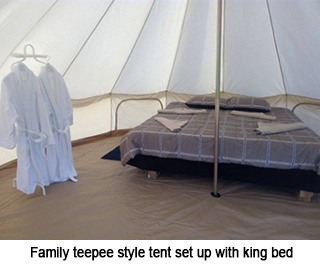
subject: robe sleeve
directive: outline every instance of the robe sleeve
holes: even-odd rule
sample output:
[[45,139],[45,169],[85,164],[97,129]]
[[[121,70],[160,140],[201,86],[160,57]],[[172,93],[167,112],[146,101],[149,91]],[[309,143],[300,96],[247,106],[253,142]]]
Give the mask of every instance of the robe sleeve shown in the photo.
[[71,99],[65,82],[62,76],[61,77],[62,81],[61,79],[62,86],[64,93],[66,107],[68,118],[69,126],[73,125],[73,108]]
[[0,146],[8,149],[12,149],[16,147],[17,141],[16,129],[15,124],[19,117],[17,113],[14,105],[10,96],[11,93],[9,87],[3,79],[1,87],[0,111]]

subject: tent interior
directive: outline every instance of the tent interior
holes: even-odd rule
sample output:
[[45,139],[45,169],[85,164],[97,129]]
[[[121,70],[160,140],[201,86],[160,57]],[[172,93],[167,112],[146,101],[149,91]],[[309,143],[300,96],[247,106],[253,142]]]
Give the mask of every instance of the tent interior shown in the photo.
[[[213,95],[216,91],[217,21],[217,0],[95,0],[91,1],[73,0],[1,0],[0,5],[0,80],[6,76],[17,59],[11,53],[22,53],[26,44],[32,44],[36,52],[50,56],[49,62],[64,76],[73,105],[74,123],[71,129],[72,141],[80,141],[94,136],[105,135],[114,131],[130,129],[156,114],[160,104],[152,98],[158,98],[165,106],[174,101],[186,102],[190,97],[198,95]],[[16,151],[0,148],[0,175],[1,209],[0,239],[7,239],[320,239],[318,196],[316,194],[310,204],[299,202],[291,190],[267,187],[257,184],[218,180],[222,196],[219,200],[211,197],[212,179],[176,174],[162,174],[157,181],[148,180],[145,171],[113,161],[102,161],[100,157],[120,144],[120,136],[113,136],[73,147],[73,152],[79,183],[65,182],[46,187],[47,195],[43,197],[40,190],[28,196],[12,188],[16,167],[11,164],[16,158]],[[320,3],[316,0],[224,0],[222,4],[222,43],[220,92],[222,97],[241,96],[252,96],[266,99],[273,106],[291,109],[298,103],[319,103],[320,91]],[[298,107],[294,113],[320,136],[320,107],[306,104]],[[24,63],[37,74],[43,64],[28,58]],[[123,103],[127,99],[138,99]]]

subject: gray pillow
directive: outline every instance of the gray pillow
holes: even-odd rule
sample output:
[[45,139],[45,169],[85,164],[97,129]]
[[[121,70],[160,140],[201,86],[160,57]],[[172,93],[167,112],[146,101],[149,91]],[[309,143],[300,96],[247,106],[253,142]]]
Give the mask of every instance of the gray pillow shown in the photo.
[[249,111],[262,112],[269,112],[271,109],[270,104],[265,100],[260,98],[250,97],[233,97],[229,99],[228,98],[227,107],[228,109],[241,110]]
[[[195,108],[214,109],[215,107],[215,97],[213,96],[208,96],[201,95],[193,97],[186,102],[186,104],[188,107]],[[223,108],[227,107],[227,104],[228,100],[224,98],[220,98],[220,107]]]

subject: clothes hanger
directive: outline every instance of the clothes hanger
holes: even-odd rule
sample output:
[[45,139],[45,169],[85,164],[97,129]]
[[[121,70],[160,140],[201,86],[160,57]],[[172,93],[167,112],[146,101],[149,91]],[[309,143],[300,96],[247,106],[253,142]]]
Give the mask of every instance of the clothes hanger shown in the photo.
[[[28,58],[34,58],[37,62],[47,65],[50,59],[50,57],[49,55],[45,55],[37,54],[35,53],[35,49],[33,45],[29,44],[26,44],[24,48],[24,53],[12,53],[11,56],[14,57],[22,58],[21,60],[14,62],[11,66],[12,69],[13,67],[13,66],[24,61]],[[27,48],[30,47],[32,51],[32,53],[28,55]],[[47,61],[45,62],[42,61],[37,58],[47,58]]]

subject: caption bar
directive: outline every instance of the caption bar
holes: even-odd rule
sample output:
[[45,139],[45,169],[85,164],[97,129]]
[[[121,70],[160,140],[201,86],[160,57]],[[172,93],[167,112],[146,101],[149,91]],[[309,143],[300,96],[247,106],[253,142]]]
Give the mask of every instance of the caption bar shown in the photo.
[[265,261],[269,258],[275,259],[276,258],[293,258],[293,247],[287,248],[278,248],[272,247],[268,249],[264,249],[249,247],[242,247],[241,249],[231,246],[223,248],[211,249],[207,248],[203,249],[194,249],[192,246],[188,248],[182,248],[173,249],[169,246],[168,248],[154,248],[151,246],[146,250],[138,247],[130,248],[126,246],[117,250],[111,249],[89,249],[77,248],[76,246],[71,249],[61,247],[53,248],[47,248],[31,247],[31,258],[49,259],[54,258],[61,259],[65,262],[69,258],[79,259],[86,258],[92,260],[107,258],[111,259],[113,258],[126,259],[129,261],[136,259],[148,258],[152,259],[165,258],[174,258],[178,259],[197,258],[206,261],[212,258],[221,259],[233,258],[254,259],[260,259],[261,261]]

